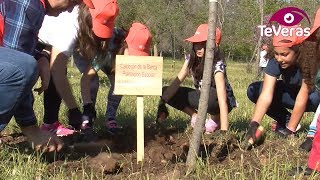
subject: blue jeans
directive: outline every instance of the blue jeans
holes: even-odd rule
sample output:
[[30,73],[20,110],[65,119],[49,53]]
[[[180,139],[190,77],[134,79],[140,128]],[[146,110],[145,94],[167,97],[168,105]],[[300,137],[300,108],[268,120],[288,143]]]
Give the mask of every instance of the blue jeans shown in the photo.
[[27,54],[14,50],[6,48],[0,47],[0,113],[0,132],[4,129],[14,115],[17,123],[21,126],[28,126],[36,124],[36,120],[35,115],[33,109],[33,98],[32,89],[37,80],[38,76],[37,62],[33,57]]
[[[286,109],[293,109],[295,102],[296,97],[298,93],[298,90],[294,90],[290,89],[284,84],[282,80],[278,80],[275,87],[272,102],[268,109],[266,114],[278,122],[280,126],[285,126],[286,122],[290,120],[291,113]],[[250,100],[254,103],[256,103],[260,95],[262,88],[262,86],[263,82],[259,81],[260,82],[255,82],[249,85],[248,89],[247,90],[247,95]],[[319,92],[314,91],[309,94],[307,104],[305,111],[306,112],[315,112],[318,106],[320,101],[320,97],[318,93]]]

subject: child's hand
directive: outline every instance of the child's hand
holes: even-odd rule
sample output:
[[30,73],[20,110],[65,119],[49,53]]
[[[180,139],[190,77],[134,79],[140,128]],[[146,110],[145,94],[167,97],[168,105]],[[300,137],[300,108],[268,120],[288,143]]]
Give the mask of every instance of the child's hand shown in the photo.
[[259,126],[259,123],[255,121],[251,121],[251,124],[250,122],[249,128],[246,134],[246,140],[249,140],[250,138],[250,136],[253,140],[253,142],[256,142],[257,138],[256,136],[256,132]]
[[22,133],[27,136],[27,139],[30,144],[31,144],[32,148],[36,150],[37,151],[44,152],[48,152],[59,151],[62,149],[63,145],[62,141],[55,135],[50,133],[50,132],[40,130],[39,126],[33,125],[32,126],[22,127]]
[[165,101],[162,99],[160,99],[158,106],[157,117],[157,121],[161,121],[165,120],[168,116],[169,114],[165,104]]
[[39,75],[41,79],[41,86],[37,88],[34,89],[38,94],[39,95],[43,92],[48,89],[49,84],[50,80],[50,70],[49,61],[46,57],[42,57],[37,61],[38,63]]

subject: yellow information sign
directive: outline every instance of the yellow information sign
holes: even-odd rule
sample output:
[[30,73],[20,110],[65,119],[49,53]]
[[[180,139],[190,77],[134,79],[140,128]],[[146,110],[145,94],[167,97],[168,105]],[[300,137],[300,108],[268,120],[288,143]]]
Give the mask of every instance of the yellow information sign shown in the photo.
[[162,95],[162,83],[163,61],[163,57],[145,56],[133,56],[117,55],[116,58],[115,79],[115,83],[114,94],[119,95],[136,95],[140,96],[149,95]]
[[143,161],[144,157],[144,114],[143,95],[154,95],[158,96],[162,95],[162,81],[163,61],[163,57],[145,56],[131,56],[117,55],[116,58],[115,79],[115,83],[114,94],[119,95],[137,95],[137,163]]

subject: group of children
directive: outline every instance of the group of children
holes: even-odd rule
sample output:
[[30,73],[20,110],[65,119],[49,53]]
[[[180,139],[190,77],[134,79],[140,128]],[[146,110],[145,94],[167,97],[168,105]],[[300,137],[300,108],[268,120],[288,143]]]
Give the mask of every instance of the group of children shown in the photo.
[[[99,13],[109,12],[108,19],[109,23],[105,28],[94,25],[97,19],[93,19],[93,11],[84,4],[75,7],[72,12],[66,12],[62,13],[57,17],[52,17],[46,16],[39,34],[39,40],[47,46],[51,47],[51,56],[50,63],[52,76],[48,88],[44,93],[44,119],[40,129],[54,132],[59,136],[65,136],[73,134],[75,130],[81,129],[88,137],[92,132],[93,121],[96,117],[95,104],[99,87],[99,79],[98,72],[101,70],[108,78],[110,82],[110,89],[107,98],[107,108],[105,114],[105,125],[110,134],[116,134],[119,128],[115,119],[117,110],[121,100],[122,96],[113,94],[115,79],[115,75],[114,70],[115,66],[115,57],[117,54],[126,55],[144,56],[149,55],[149,51],[152,38],[151,34],[146,26],[140,23],[133,23],[128,31],[122,28],[113,27],[114,21],[118,13],[118,9],[117,4],[112,1],[91,1],[98,7],[104,7]],[[66,73],[68,60],[71,54],[77,67],[82,75],[80,85],[83,108],[82,114],[72,93]],[[68,114],[69,124],[72,128],[63,126],[58,119],[59,109],[62,99],[68,108]],[[74,120],[83,122],[75,125]],[[106,34],[106,28],[110,31]]]
[[[304,112],[316,112],[310,126],[306,140],[301,144],[300,148],[311,152],[308,163],[309,169],[320,171],[319,133],[315,134],[319,117],[319,109],[320,97],[319,93],[315,88],[315,77],[318,71],[320,62],[319,45],[317,42],[317,34],[320,24],[320,10],[318,10],[314,21],[314,25],[308,37],[300,37],[293,33],[293,36],[274,36],[271,47],[262,47],[266,50],[268,50],[265,58],[269,60],[264,69],[264,76],[263,80],[250,84],[247,90],[247,95],[250,100],[256,104],[252,118],[247,132],[245,142],[252,138],[254,144],[257,140],[257,131],[264,116],[266,114],[273,119],[272,130],[282,137],[286,138],[295,134],[301,127],[299,123]],[[158,109],[158,121],[162,121],[167,118],[168,112],[165,105],[166,103],[175,108],[186,113],[190,116],[191,125],[193,128],[196,121],[201,87],[208,28],[206,24],[202,24],[198,28],[194,36],[190,37],[186,41],[193,43],[191,56],[187,56],[181,70],[170,86],[164,87]],[[220,30],[216,28],[216,48],[214,54],[213,65],[214,63],[209,95],[207,112],[211,116],[206,120],[205,127],[205,132],[210,133],[219,128],[221,130],[228,130],[228,113],[236,106],[236,102],[232,92],[232,88],[228,82],[223,57],[219,49],[221,34]],[[187,87],[179,87],[188,74],[191,74],[194,84],[195,89]],[[288,112],[289,108],[293,112]],[[311,151],[312,143],[313,147]]]
[[[63,143],[57,136],[67,136],[79,131],[91,140],[93,134],[92,127],[96,116],[95,103],[99,86],[99,78],[97,72],[101,70],[109,78],[111,86],[109,91],[105,121],[105,125],[111,134],[116,134],[118,127],[115,117],[122,96],[113,95],[115,69],[115,58],[117,54],[123,55],[148,56],[152,38],[151,34],[146,26],[138,22],[133,23],[129,29],[113,27],[119,11],[117,0],[58,0],[37,0],[33,1],[15,0],[13,1],[4,1],[0,3],[0,34],[2,38],[1,56],[0,71],[0,96],[2,100],[0,107],[0,132],[4,129],[13,116],[23,132],[36,150],[47,151],[61,150]],[[74,61],[82,75],[80,82],[82,102],[82,113],[73,95],[72,89],[67,77],[67,67],[68,59],[73,54]],[[40,94],[44,91],[44,116],[43,123],[39,128],[33,109],[33,96],[32,89],[39,76],[41,80],[41,87],[34,89]],[[62,99],[68,108],[68,126],[66,127],[59,122],[58,116]]]
[[[151,33],[145,25],[137,22],[132,24],[130,30],[114,27],[115,20],[119,12],[116,0],[43,0],[36,1],[12,0],[0,2],[0,8],[2,28],[0,28],[2,43],[0,50],[0,116],[0,132],[4,129],[13,116],[23,132],[36,149],[44,151],[53,151],[60,150],[63,144],[57,136],[67,136],[73,134],[75,130],[83,132],[88,138],[93,134],[92,127],[96,117],[95,104],[99,87],[99,71],[103,72],[108,78],[110,82],[110,89],[107,98],[107,108],[105,114],[105,126],[112,135],[116,135],[119,128],[116,119],[116,113],[122,97],[113,93],[115,78],[115,55],[148,56],[152,38]],[[264,48],[268,51],[267,55],[269,60],[265,68],[263,81],[255,82],[249,85],[247,92],[248,98],[256,104],[246,137],[257,141],[256,132],[265,114],[275,120],[272,127],[273,131],[283,137],[294,135],[299,128],[299,123],[304,112],[316,112],[306,140],[300,147],[309,151],[313,141],[313,146],[308,164],[310,168],[320,171],[318,164],[320,159],[319,144],[319,132],[315,135],[320,109],[319,105],[320,97],[314,87],[320,85],[313,83],[319,67],[319,47],[317,33],[320,23],[320,12],[318,11],[309,37],[287,36],[274,36],[272,45]],[[168,117],[167,104],[190,115],[191,127],[195,126],[202,82],[208,30],[208,24],[201,24],[193,36],[184,40],[192,44],[192,50],[190,55],[186,55],[185,61],[177,76],[169,86],[163,87],[163,92],[159,104],[156,122],[160,123]],[[210,87],[207,113],[210,114],[205,123],[205,133],[211,133],[218,129],[228,131],[228,113],[234,108],[238,106],[227,77],[225,61],[222,53],[219,49],[222,32],[216,27],[216,47],[214,51],[213,68]],[[72,89],[67,77],[67,66],[68,60],[71,54],[77,67],[82,74],[80,82],[82,105],[82,113],[73,95]],[[41,86],[36,89],[40,95],[44,91],[44,115],[43,124],[38,128],[33,108],[33,98],[32,89],[38,78],[38,72],[41,79]],[[68,126],[61,125],[58,118],[59,111],[62,99],[68,109]],[[189,73],[192,77],[194,88],[180,86]],[[287,111],[292,108],[292,112]]]

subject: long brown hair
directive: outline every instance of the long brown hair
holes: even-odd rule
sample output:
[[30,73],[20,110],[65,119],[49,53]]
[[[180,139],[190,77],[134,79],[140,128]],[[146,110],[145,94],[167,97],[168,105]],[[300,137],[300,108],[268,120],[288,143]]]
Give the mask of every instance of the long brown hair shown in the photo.
[[79,53],[81,55],[87,59],[90,60],[97,54],[102,54],[106,52],[108,45],[107,47],[108,42],[106,39],[102,39],[98,37],[93,33],[92,28],[92,18],[88,8],[83,2],[79,7],[79,12],[78,19],[79,27],[76,44],[75,46]]
[[303,78],[304,78],[306,83],[309,87],[313,87],[314,85],[314,83],[315,77],[319,68],[320,60],[319,61],[320,58],[319,43],[315,42],[306,41],[302,43],[299,49],[300,53],[297,61],[301,70]]
[[[204,67],[204,63],[205,57],[206,56],[200,57],[197,56],[193,44],[191,55],[190,53],[190,58],[188,66],[188,68],[192,73],[195,79],[202,79]],[[218,60],[223,59],[223,56],[218,47],[216,47],[214,51],[214,60],[213,64],[215,64]],[[206,52],[206,47],[204,47],[204,55]]]

